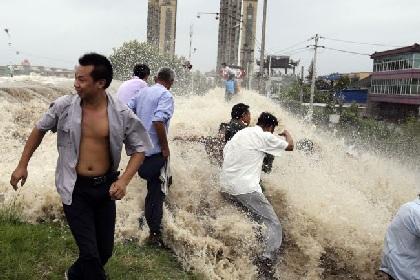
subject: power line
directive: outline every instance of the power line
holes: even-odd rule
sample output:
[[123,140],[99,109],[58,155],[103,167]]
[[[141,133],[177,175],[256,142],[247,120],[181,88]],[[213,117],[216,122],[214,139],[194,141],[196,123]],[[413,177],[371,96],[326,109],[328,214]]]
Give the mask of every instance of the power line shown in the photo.
[[354,44],[365,45],[378,46],[389,47],[398,48],[402,46],[397,46],[389,45],[381,43],[375,43],[359,42],[347,40],[336,39],[332,38],[325,37],[321,37],[321,39],[324,39],[334,41],[347,43]]
[[285,52],[284,53],[284,54],[288,54],[289,55],[293,54],[297,52],[299,52],[303,50],[306,50],[304,51],[308,50],[308,47],[304,47],[295,49]]
[[289,56],[299,54],[297,53],[301,53],[310,50],[307,48],[303,48],[305,49],[294,51],[296,52],[290,53],[289,52]]
[[370,56],[371,54],[366,53],[362,53],[351,51],[344,50],[340,49],[331,48],[327,47],[322,47],[325,49],[332,50],[340,52],[352,54],[359,55],[363,55]]
[[308,41],[312,40],[314,38],[309,38],[294,44],[288,47],[278,51],[275,53],[280,53],[292,48]]

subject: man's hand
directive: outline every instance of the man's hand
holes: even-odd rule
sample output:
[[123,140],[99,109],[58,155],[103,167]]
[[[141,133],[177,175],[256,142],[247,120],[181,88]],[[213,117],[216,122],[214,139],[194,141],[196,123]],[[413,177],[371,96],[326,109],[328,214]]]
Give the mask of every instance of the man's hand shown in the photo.
[[128,183],[123,180],[120,178],[111,185],[109,192],[111,199],[116,200],[120,200],[126,195],[126,191]]
[[290,135],[288,131],[286,130],[285,130],[278,135],[280,136],[286,136],[288,133]]
[[285,150],[288,151],[293,151],[294,147],[293,139],[289,132],[286,130],[283,131],[283,132],[278,135],[280,136],[284,136],[286,141],[288,142],[288,145]]
[[170,152],[169,147],[164,147],[166,148],[162,148],[161,151],[164,158],[166,159],[170,156]]
[[21,185],[22,187],[25,183],[28,176],[28,172],[26,167],[22,167],[18,166],[14,171],[11,176],[10,183],[13,186],[14,190],[17,190],[19,181],[21,181]]

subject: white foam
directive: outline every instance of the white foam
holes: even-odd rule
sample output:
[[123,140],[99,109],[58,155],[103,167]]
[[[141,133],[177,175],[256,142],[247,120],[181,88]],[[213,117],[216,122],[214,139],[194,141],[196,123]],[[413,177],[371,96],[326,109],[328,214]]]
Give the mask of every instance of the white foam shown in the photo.
[[[170,137],[196,135],[215,135],[220,122],[229,120],[231,106],[237,102],[243,102],[250,105],[253,123],[261,111],[270,111],[281,119],[280,130],[286,128],[291,132],[295,139],[308,138],[315,142],[317,152],[312,156],[299,151],[287,153],[275,160],[272,174],[262,176],[268,197],[281,220],[285,234],[285,240],[281,259],[277,267],[281,279],[334,279],[334,274],[365,279],[373,279],[378,266],[385,229],[399,205],[412,199],[416,193],[415,172],[397,162],[359,151],[358,158],[348,155],[343,139],[334,139],[331,133],[324,132],[295,118],[264,97],[249,91],[244,91],[229,103],[224,103],[223,90],[214,90],[205,96],[175,97],[176,107],[170,130]],[[259,227],[236,208],[222,199],[218,191],[218,168],[210,164],[202,144],[171,142],[172,164],[174,182],[167,199],[168,204],[164,214],[164,238],[186,268],[190,268],[202,273],[210,279],[254,279],[256,270],[251,260],[259,250],[258,241],[254,233]],[[42,90],[30,91],[22,87],[18,93],[12,94],[0,90],[0,109],[2,121],[0,127],[1,146],[0,193],[4,193],[5,203],[16,199],[22,203],[25,216],[31,223],[40,220],[63,220],[60,201],[54,186],[54,172],[57,155],[55,144],[55,135],[48,134],[30,162],[28,180],[25,186],[17,192],[13,191],[9,184],[10,175],[16,165],[23,147],[23,139],[27,136],[35,122],[48,107],[48,102],[40,97]],[[147,229],[138,230],[138,219],[142,212],[146,190],[145,182],[136,177],[130,184],[126,198],[118,203],[118,214],[116,230],[118,239],[132,239],[142,242],[147,235]],[[70,81],[60,84],[60,79],[40,79],[31,77],[17,82],[29,87],[33,84],[43,83],[45,89],[61,85],[63,92],[73,90]],[[125,166],[128,158],[124,157],[121,167]],[[115,92],[118,82],[110,90]]]

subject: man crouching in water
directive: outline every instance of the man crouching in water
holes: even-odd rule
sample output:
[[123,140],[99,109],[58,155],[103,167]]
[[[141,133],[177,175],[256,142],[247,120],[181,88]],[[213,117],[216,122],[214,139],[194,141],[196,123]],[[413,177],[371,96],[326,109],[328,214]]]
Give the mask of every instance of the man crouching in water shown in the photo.
[[[77,94],[64,96],[55,100],[30,134],[18,165],[11,177],[10,183],[16,191],[18,182],[23,186],[28,176],[27,166],[32,155],[40,144],[47,131],[57,132],[57,146],[59,155],[56,170],[56,188],[61,197],[66,218],[79,250],[79,258],[65,273],[66,279],[82,279],[87,280],[106,279],[104,267],[113,252],[116,211],[115,201],[124,198],[128,184],[144,160],[144,151],[151,148],[151,141],[142,123],[129,108],[115,100],[105,91],[111,83],[113,75],[112,65],[106,57],[95,53],[83,55],[79,60],[79,66],[76,71],[74,86]],[[123,143],[130,159],[124,173],[119,177],[118,167]]]
[[274,271],[273,266],[276,260],[278,252],[282,242],[282,229],[278,218],[272,206],[262,192],[260,182],[261,170],[265,153],[275,156],[280,156],[283,151],[292,151],[294,147],[292,137],[286,130],[279,135],[285,137],[285,140],[272,134],[275,128],[278,124],[276,117],[269,113],[264,112],[259,116],[257,126],[245,128],[236,133],[233,137],[226,145],[223,152],[224,157],[220,179],[221,179],[221,192],[226,198],[249,213],[256,221],[264,223],[267,229],[264,237],[265,243],[262,255],[258,257],[257,265],[259,269],[260,276],[270,279],[274,278]]

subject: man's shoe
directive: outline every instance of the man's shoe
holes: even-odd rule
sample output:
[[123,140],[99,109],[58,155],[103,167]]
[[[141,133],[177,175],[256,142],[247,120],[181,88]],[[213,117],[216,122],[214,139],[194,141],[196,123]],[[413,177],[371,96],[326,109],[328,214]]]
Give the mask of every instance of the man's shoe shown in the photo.
[[162,248],[166,248],[161,237],[161,234],[155,233],[151,233],[148,238],[147,243],[150,245]]

